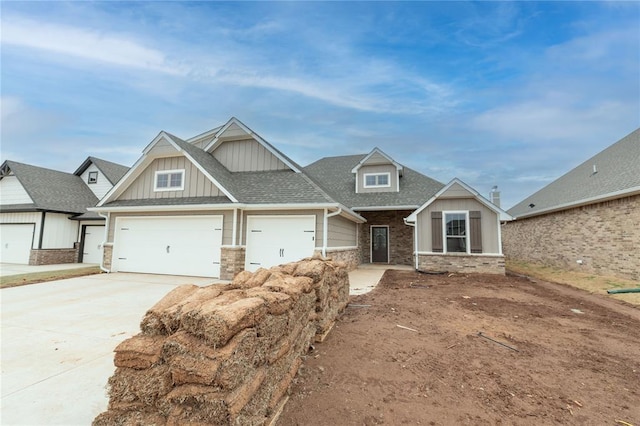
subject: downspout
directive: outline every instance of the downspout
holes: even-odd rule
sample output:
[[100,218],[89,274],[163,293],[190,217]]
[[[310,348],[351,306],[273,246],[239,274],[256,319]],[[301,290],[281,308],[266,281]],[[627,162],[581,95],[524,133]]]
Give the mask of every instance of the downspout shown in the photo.
[[328,214],[328,209],[324,209],[323,232],[323,238],[322,257],[326,257],[327,246],[328,242],[328,218],[336,216],[342,213],[342,208],[339,206],[338,210],[332,213]]
[[45,225],[45,221],[46,211],[42,211],[41,219],[40,232],[38,245],[38,249],[42,249],[43,243],[44,231]]
[[501,228],[500,216],[498,212],[497,216],[498,244],[498,250],[500,255],[503,255],[502,247]]
[[[110,217],[110,212],[105,216],[101,213],[98,212],[98,215],[104,218],[105,218],[106,222],[104,238],[104,241],[101,243],[103,248],[103,255],[101,259],[100,265],[100,269],[104,272],[108,273],[112,272],[110,270],[104,267],[104,250],[106,242],[107,242],[108,236]],[[113,252],[112,255],[113,257]]]
[[414,228],[414,252],[415,266],[415,270],[418,270],[418,241],[417,228],[416,223],[412,223],[407,221],[407,218],[403,218],[404,224],[410,226]]

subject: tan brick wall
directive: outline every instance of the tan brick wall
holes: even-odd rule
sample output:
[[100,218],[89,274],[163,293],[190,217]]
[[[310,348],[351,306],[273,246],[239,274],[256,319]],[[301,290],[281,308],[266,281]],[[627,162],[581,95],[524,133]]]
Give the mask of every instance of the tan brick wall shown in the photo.
[[74,249],[31,249],[30,254],[29,265],[49,265],[54,264],[77,263],[78,259],[78,251],[75,247]]
[[363,263],[370,263],[370,230],[371,226],[382,225],[389,225],[389,243],[390,247],[389,264],[413,265],[413,250],[414,246],[413,237],[413,227],[404,224],[403,219],[409,216],[413,212],[409,210],[406,211],[359,212],[360,215],[367,219],[366,223],[360,225],[359,236],[362,260]]
[[484,255],[446,254],[420,254],[418,257],[418,269],[422,271],[452,272],[461,273],[483,273],[505,275],[505,257],[498,255]]
[[327,258],[334,260],[332,261],[340,262],[344,263],[349,271],[356,269],[361,262],[361,255],[360,250],[356,248],[351,250],[338,250],[332,251],[328,249],[326,254]]
[[110,243],[109,245],[105,244],[103,247],[103,267],[108,270],[112,269],[111,268],[112,262],[113,248],[113,247]]
[[[550,214],[517,220],[503,225],[502,233],[504,252],[507,259],[518,260],[602,275],[610,275],[640,281],[640,195],[633,196],[566,210]],[[576,262],[582,260],[582,265]]]
[[221,247],[220,279],[227,280],[232,280],[235,276],[235,275],[244,270],[245,266],[245,247]]

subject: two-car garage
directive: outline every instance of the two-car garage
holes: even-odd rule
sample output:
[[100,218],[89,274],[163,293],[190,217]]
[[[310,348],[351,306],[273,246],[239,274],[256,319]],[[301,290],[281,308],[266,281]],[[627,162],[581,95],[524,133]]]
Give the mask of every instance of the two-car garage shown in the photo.
[[[221,215],[195,215],[191,216],[126,216],[115,218],[114,248],[111,271],[213,277],[220,278],[221,258],[224,231],[223,224],[225,218]],[[247,215],[246,219],[245,260],[245,269],[251,271],[301,259],[313,255],[316,243],[316,215]]]

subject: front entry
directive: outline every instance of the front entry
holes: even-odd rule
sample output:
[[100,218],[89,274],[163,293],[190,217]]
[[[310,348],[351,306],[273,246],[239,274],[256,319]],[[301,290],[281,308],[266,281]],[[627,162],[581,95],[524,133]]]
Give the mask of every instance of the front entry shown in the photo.
[[389,263],[389,241],[388,234],[389,228],[386,226],[371,226],[371,263]]

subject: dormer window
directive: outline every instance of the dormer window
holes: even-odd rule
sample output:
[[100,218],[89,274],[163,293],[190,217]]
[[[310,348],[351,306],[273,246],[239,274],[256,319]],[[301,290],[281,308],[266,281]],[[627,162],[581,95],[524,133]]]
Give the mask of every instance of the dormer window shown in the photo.
[[96,171],[91,171],[90,173],[89,171],[87,183],[90,184],[96,184],[98,181],[98,172]]
[[378,173],[374,174],[364,174],[364,188],[377,188],[390,187],[390,173]]
[[157,171],[155,174],[155,182],[154,191],[176,191],[184,189],[184,169],[182,170],[177,170]]

